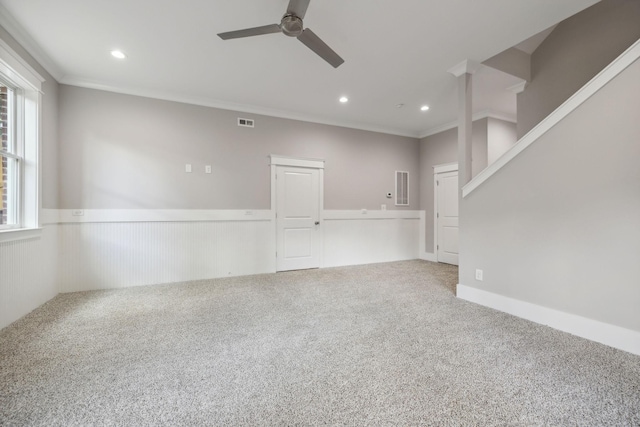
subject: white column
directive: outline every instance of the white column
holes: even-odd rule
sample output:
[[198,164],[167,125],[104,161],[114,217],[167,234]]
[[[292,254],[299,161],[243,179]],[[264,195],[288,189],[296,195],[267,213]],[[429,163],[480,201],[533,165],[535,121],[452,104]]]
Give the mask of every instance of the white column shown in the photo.
[[473,61],[465,60],[448,71],[458,79],[458,177],[460,189],[470,181],[472,177],[472,75],[480,65]]

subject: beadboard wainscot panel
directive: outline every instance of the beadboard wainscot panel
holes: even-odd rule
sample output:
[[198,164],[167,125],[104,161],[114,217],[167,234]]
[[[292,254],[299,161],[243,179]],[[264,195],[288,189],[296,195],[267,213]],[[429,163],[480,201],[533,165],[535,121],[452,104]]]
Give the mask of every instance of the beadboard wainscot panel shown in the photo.
[[[275,272],[275,239],[270,211],[247,211],[220,213],[203,213],[204,217],[221,219],[198,220],[198,216],[190,215],[187,221],[176,219],[166,221],[161,213],[149,213],[155,219],[147,220],[148,214],[133,213],[133,222],[124,222],[123,212],[118,211],[115,222],[109,222],[107,213],[94,212],[73,223],[64,223],[59,226],[60,258],[59,276],[61,292],[116,288]],[[92,216],[102,222],[92,222]],[[67,216],[62,212],[61,217],[63,221]],[[174,213],[173,218],[181,216]]]
[[419,241],[420,211],[390,210],[385,211],[359,210],[324,210],[324,227],[323,266],[328,267],[386,262],[415,259],[419,259]]
[[44,225],[38,237],[4,242],[0,243],[0,329],[19,319],[57,295],[58,291],[56,281],[57,225]]

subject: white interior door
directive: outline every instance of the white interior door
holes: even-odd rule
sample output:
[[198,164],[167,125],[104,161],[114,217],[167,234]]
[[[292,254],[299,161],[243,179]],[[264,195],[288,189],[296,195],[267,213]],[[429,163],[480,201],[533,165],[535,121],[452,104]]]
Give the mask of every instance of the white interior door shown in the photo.
[[437,244],[437,256],[438,262],[440,262],[458,265],[458,171],[441,173],[436,175],[437,185]]
[[284,166],[276,166],[276,212],[277,244],[276,267],[277,271],[281,271],[316,268],[320,267],[320,174],[318,169]]

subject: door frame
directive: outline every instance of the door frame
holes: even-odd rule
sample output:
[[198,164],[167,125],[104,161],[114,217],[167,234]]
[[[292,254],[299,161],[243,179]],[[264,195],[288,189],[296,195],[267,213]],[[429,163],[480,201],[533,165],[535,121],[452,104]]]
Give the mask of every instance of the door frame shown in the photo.
[[438,192],[437,175],[440,174],[450,172],[458,172],[458,162],[442,164],[432,166],[434,170],[433,177],[434,199],[434,206],[433,219],[434,239],[433,248],[436,262],[440,262],[438,259]]
[[324,264],[323,262],[324,220],[324,160],[319,159],[295,157],[271,154],[270,159],[271,187],[271,216],[273,225],[272,229],[274,246],[273,256],[274,266],[274,270],[277,271],[277,249],[278,245],[277,220],[276,216],[277,210],[276,200],[277,194],[277,189],[276,174],[278,166],[301,167],[299,168],[317,169],[319,174],[319,202],[318,207],[319,211],[320,231],[318,234],[319,244],[319,268],[323,268]]

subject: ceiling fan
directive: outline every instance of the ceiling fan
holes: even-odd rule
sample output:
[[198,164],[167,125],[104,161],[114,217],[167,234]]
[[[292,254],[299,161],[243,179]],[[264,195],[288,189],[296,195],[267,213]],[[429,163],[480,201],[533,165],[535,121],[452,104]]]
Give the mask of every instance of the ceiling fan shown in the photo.
[[290,37],[295,37],[336,69],[345,61],[315,34],[308,28],[304,29],[303,24],[303,19],[309,4],[310,0],[290,0],[285,14],[282,18],[280,24],[273,24],[234,31],[219,33],[218,36],[224,40],[276,33],[281,32]]

